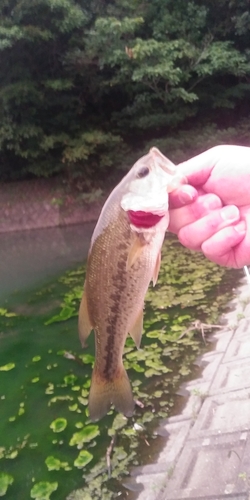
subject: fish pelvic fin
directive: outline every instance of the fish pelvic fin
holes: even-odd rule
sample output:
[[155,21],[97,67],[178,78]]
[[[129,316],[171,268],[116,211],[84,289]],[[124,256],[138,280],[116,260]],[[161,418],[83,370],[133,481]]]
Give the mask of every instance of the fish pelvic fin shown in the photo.
[[86,294],[84,291],[83,294],[79,310],[78,322],[78,326],[79,336],[82,346],[83,347],[84,347],[86,343],[86,339],[87,339],[93,327],[92,326],[89,317],[87,306]]
[[134,238],[132,243],[129,249],[126,266],[127,271],[133,266],[136,261],[140,256],[143,249],[146,243],[145,239],[141,233],[135,234],[134,233]]
[[125,369],[123,365],[121,365],[115,376],[110,380],[106,379],[98,373],[98,369],[94,366],[89,397],[89,413],[91,421],[97,421],[106,415],[110,408],[111,404],[113,404],[116,410],[128,417],[132,416],[134,409],[135,402],[134,401],[130,383]]
[[137,348],[139,349],[140,346],[143,329],[143,308],[142,308],[139,313],[134,324],[130,327],[129,331],[130,335],[134,341],[135,343]]
[[161,250],[158,254],[156,261],[154,270],[152,279],[153,283],[153,286],[155,286],[157,281],[160,269],[161,261]]

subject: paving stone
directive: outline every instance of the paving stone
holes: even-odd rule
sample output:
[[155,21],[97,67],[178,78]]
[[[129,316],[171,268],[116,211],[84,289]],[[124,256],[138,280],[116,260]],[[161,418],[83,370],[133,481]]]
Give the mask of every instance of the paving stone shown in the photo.
[[250,430],[250,390],[245,389],[238,391],[234,391],[230,393],[208,397],[204,402],[202,408],[196,421],[190,433],[190,438],[201,438],[207,436],[226,433],[236,431]]
[[250,362],[249,358],[246,358],[223,364],[219,367],[218,371],[210,388],[210,394],[218,393],[247,388],[250,388]]
[[[231,494],[219,495],[212,495],[204,496],[203,495],[202,500],[249,500],[249,493],[248,492],[241,494],[237,494],[233,493],[231,496]],[[169,497],[163,496],[159,496],[154,499],[155,500],[178,500],[178,498],[170,499]],[[196,497],[190,497],[189,495],[188,500],[200,500],[200,497],[194,496]],[[150,498],[153,500],[153,497]]]
[[236,493],[242,494],[246,492],[247,486],[245,482],[238,483],[240,466],[246,445],[246,438],[247,432],[223,435],[210,438],[206,438],[202,440],[188,441],[185,447],[171,478],[169,480],[163,493],[157,498],[170,500],[179,499],[186,499],[192,497],[199,499],[206,497],[211,498],[214,494],[217,498],[220,496]]
[[225,362],[248,357],[250,358],[250,332],[248,331],[247,333],[243,332],[239,335],[237,337],[233,338],[229,345],[223,361]]
[[237,489],[240,489],[240,484],[243,481],[248,489],[249,497],[250,499],[250,437],[248,432],[245,452],[239,468],[239,473],[238,478],[239,488]]
[[250,332],[250,320],[245,318],[242,318],[238,323],[238,325],[235,331],[234,336],[236,337],[240,336],[243,332]]
[[216,351],[216,357],[215,355],[204,369],[202,375],[203,379],[207,381],[212,381],[219,366],[222,361],[224,355],[224,351],[223,353],[217,353]]
[[223,316],[227,323],[223,330],[219,330],[211,337],[217,342],[214,351],[209,352],[197,359],[197,365],[204,367],[200,377],[181,386],[180,394],[189,395],[185,406],[179,415],[169,418],[162,424],[165,432],[170,434],[166,445],[160,454],[156,464],[135,469],[136,477],[131,478],[136,489],[143,487],[136,500],[179,500],[183,499],[194,500],[250,500],[250,286],[244,282],[230,306],[233,310]]
[[[165,488],[168,475],[168,471],[166,469],[165,473],[159,474],[154,474],[142,475],[132,479],[132,483],[128,480],[124,482],[125,486],[133,491],[138,491],[138,487],[144,490],[140,491],[137,497],[136,496],[137,500],[155,500],[161,495]],[[171,469],[169,473],[171,476]]]
[[[244,309],[244,314],[246,318],[249,318],[250,316],[250,304],[248,303]],[[250,293],[248,298],[249,300],[249,302],[250,302]]]
[[169,432],[169,438],[167,444],[163,450],[160,454],[157,463],[169,463],[170,466],[172,466],[179,455],[182,449],[191,427],[194,423],[190,419],[184,420],[180,420],[174,421],[172,418],[171,422],[165,424],[163,429]]
[[232,329],[230,330],[223,330],[222,332],[218,333],[215,334],[215,338],[218,339],[215,350],[216,353],[220,352],[224,353],[228,347],[234,335],[234,330]]

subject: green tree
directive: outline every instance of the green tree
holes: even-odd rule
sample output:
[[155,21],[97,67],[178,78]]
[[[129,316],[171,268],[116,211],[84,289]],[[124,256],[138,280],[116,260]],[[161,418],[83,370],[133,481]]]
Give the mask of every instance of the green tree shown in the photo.
[[32,175],[50,175],[62,171],[66,172],[72,177],[83,173],[88,176],[97,172],[101,175],[115,166],[128,162],[130,148],[143,146],[143,142],[174,132],[178,126],[184,127],[193,120],[203,122],[216,117],[220,123],[240,112],[246,116],[249,111],[249,96],[250,50],[248,46],[250,23],[247,0],[145,0],[40,0],[2,0],[0,12],[0,179]]

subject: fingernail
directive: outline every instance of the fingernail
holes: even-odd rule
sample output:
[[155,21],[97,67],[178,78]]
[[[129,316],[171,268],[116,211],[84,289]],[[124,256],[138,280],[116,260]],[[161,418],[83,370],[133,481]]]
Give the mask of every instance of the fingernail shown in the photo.
[[211,194],[207,195],[205,195],[201,198],[202,200],[203,207],[208,210],[212,210],[220,207],[221,205],[220,198],[219,200],[218,196]]
[[195,194],[192,194],[184,191],[180,193],[179,198],[180,198],[180,202],[184,204],[188,204],[194,200],[195,198]]
[[245,234],[247,229],[247,227],[245,221],[241,221],[236,225],[234,226],[236,231],[240,234]]
[[227,206],[223,208],[222,209],[220,213],[223,220],[233,222],[238,220],[239,218],[239,211],[237,207],[235,206]]

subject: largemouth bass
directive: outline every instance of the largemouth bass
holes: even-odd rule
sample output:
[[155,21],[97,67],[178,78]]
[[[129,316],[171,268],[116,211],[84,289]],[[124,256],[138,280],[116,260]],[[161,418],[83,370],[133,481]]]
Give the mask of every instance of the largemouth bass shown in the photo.
[[161,261],[161,248],[169,222],[168,205],[168,193],[179,185],[181,181],[173,164],[156,148],[152,148],[149,153],[136,162],[128,173],[111,193],[102,210],[93,234],[89,250],[84,291],[79,312],[79,334],[83,347],[92,329],[95,333],[95,360],[89,397],[89,411],[91,420],[98,420],[106,414],[113,403],[116,410],[130,417],[134,409],[134,400],[129,380],[122,361],[124,345],[128,334],[133,338],[137,347],[139,347],[143,328],[143,317],[144,299],[151,279],[156,283]]

